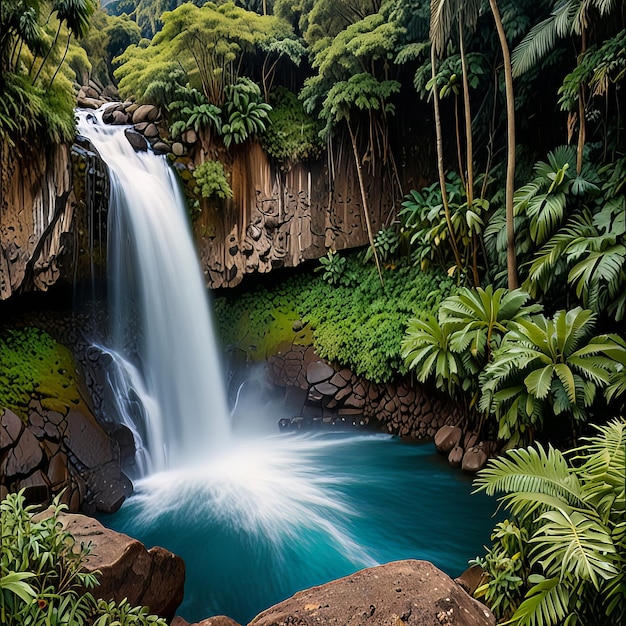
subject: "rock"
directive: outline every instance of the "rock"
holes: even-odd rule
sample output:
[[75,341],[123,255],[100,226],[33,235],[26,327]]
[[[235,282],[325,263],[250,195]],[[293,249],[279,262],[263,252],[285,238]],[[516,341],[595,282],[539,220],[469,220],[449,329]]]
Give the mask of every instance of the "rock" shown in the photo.
[[192,145],[196,142],[198,138],[196,132],[192,129],[188,129],[183,133],[182,138],[183,142],[188,145]]
[[450,452],[448,456],[448,461],[451,466],[456,468],[461,466],[464,451],[463,448],[457,445]]
[[185,149],[184,145],[180,142],[174,142],[172,145],[172,151],[175,156],[181,156],[185,153]]
[[91,419],[78,411],[71,411],[67,417],[68,426],[64,439],[68,449],[88,468],[93,468],[104,465],[113,458],[110,440],[101,428]]
[[495,626],[495,619],[487,608],[472,598],[448,576],[426,561],[407,560],[394,562],[360,571],[350,576],[303,591],[261,613],[250,622],[249,626],[333,626],[337,625],[348,626],[439,626]]
[[[114,125],[126,125],[130,123],[130,119],[128,115],[123,111],[119,110],[114,110],[111,114],[106,123]],[[103,119],[104,122],[104,116]]]
[[80,108],[92,109],[94,110],[99,108],[103,103],[103,101],[99,99],[78,96],[77,101],[77,106]]
[[463,457],[462,466],[462,470],[474,473],[481,469],[486,463],[488,458],[487,454],[484,450],[477,447],[473,447],[467,451]]
[[91,550],[86,566],[86,571],[91,572],[99,570],[100,585],[90,591],[98,598],[119,601],[126,597],[132,606],[144,605],[149,607],[150,612],[171,620],[176,610],[182,601],[185,572],[185,567],[181,558],[162,548],[155,547],[148,550],[138,541],[125,535],[106,528],[96,520],[82,515],[72,514],[61,514],[60,520],[64,527],[73,535],[78,545],[82,543],[91,544]]
[[6,408],[0,418],[0,450],[3,450],[8,447],[12,446],[17,442],[24,427],[22,420],[13,412]]
[[138,132],[132,129],[128,128],[124,132],[127,139],[133,148],[136,152],[140,152],[147,151],[148,143],[146,139]]
[[457,578],[453,580],[462,587],[468,594],[473,595],[475,591],[482,583],[485,577],[487,576],[483,569],[478,565],[472,565],[467,569]]
[[148,121],[153,122],[158,118],[159,114],[158,108],[152,105],[141,105],[132,113],[132,123],[135,124]]
[[154,123],[150,123],[146,127],[143,132],[144,136],[150,140],[155,140],[159,138],[159,132],[157,127]]
[[170,151],[170,146],[166,143],[162,141],[158,141],[153,144],[152,148],[154,153],[159,155],[164,154],[168,154]]
[[31,473],[41,462],[43,458],[43,452],[40,443],[28,429],[24,429],[15,445],[4,458],[0,467],[0,474],[6,478],[17,476],[26,476]]
[[309,364],[306,371],[306,377],[309,384],[316,384],[328,380],[333,376],[334,372],[333,368],[328,364],[318,360]]
[[461,428],[447,425],[443,426],[436,432],[434,442],[438,451],[442,453],[449,453],[454,447],[458,445],[461,439],[462,433]]
[[240,626],[239,622],[236,622],[230,618],[225,616],[216,616],[208,618],[197,623],[192,624],[191,626]]
[[317,384],[312,388],[323,396],[332,396],[338,391],[337,387],[329,382],[325,382]]

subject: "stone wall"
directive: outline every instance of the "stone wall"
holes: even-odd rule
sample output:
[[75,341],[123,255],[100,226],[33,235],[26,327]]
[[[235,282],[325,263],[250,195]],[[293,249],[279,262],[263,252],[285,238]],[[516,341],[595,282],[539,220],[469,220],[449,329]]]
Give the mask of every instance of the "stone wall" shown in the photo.
[[[202,265],[208,285],[213,288],[236,286],[248,273],[266,273],[278,267],[295,267],[304,261],[321,257],[330,249],[339,250],[366,245],[368,241],[357,177],[351,150],[340,144],[334,147],[335,162],[331,173],[326,159],[306,164],[298,164],[286,169],[273,164],[257,143],[250,143],[226,155],[234,197],[217,207],[206,204],[194,227]],[[364,168],[372,229],[376,234],[394,211],[394,194],[398,191],[378,163],[374,169]]]
[[376,383],[358,376],[345,367],[335,367],[317,356],[313,348],[292,344],[284,344],[279,351],[268,359],[268,373],[270,381],[277,386],[284,387],[291,398],[298,396],[301,400],[301,413],[288,420],[282,420],[280,426],[284,429],[309,428],[326,425],[353,428],[372,428],[410,439],[432,438],[443,425],[455,425],[461,422],[461,410],[422,385],[406,378],[390,383]]

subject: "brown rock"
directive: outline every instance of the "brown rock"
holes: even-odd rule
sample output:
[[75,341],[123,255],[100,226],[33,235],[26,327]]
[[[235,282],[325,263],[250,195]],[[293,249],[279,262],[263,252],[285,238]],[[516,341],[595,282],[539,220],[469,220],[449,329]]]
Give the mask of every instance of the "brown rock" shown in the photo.
[[78,543],[91,543],[91,551],[86,566],[88,572],[100,570],[100,585],[91,591],[95,596],[102,599],[119,601],[126,597],[131,605],[144,605],[149,607],[150,612],[171,620],[183,597],[184,575],[184,564],[181,558],[162,548],[158,547],[147,550],[140,542],[125,535],[106,528],[96,520],[82,515],[66,514],[59,516],[63,526],[71,533]]
[[14,447],[8,453],[0,466],[0,473],[3,477],[22,476],[26,476],[32,472],[41,462],[43,458],[43,452],[39,442],[28,429],[24,429]]
[[448,461],[451,466],[456,468],[461,466],[464,451],[463,448],[457,445],[450,452],[448,456]]
[[449,453],[454,447],[458,445],[461,439],[462,433],[461,429],[458,427],[454,427],[447,425],[440,428],[436,433],[434,441],[437,450],[442,453]]
[[151,123],[144,129],[143,134],[149,139],[155,139],[159,137],[159,133],[158,129],[156,125],[152,123]]
[[303,591],[261,613],[250,622],[249,626],[339,626],[438,626],[495,626],[495,619],[487,608],[472,598],[458,585],[432,564],[425,561],[407,560],[387,564],[363,570],[347,577]]
[[49,483],[46,477],[41,470],[37,470],[36,472],[18,482],[17,491],[24,489],[24,496],[27,502],[35,503],[48,501],[49,497]]
[[328,380],[333,376],[334,372],[333,368],[328,364],[318,360],[309,364],[306,371],[306,377],[309,384],[316,384]]
[[486,574],[482,568],[478,565],[473,565],[465,570],[458,578],[454,579],[456,583],[460,585],[468,594],[473,595],[476,589],[482,584]]
[[152,146],[154,153],[160,155],[164,154],[168,154],[170,151],[170,146],[166,143],[162,141],[157,141]]
[[175,156],[181,156],[185,153],[185,149],[184,145],[180,142],[174,142],[172,145],[172,151]]
[[239,626],[241,625],[230,618],[225,616],[214,616],[201,621],[190,626]]
[[148,121],[153,122],[158,118],[159,114],[158,108],[152,105],[147,104],[145,105],[140,105],[132,114],[132,123],[135,124]]
[[485,451],[476,447],[473,447],[464,454],[462,464],[462,469],[465,471],[474,473],[481,469],[486,464],[488,457]]
[[124,132],[127,139],[135,151],[136,152],[142,152],[147,151],[148,143],[146,139],[138,132],[132,129],[128,128]]
[[6,408],[0,417],[0,451],[15,444],[19,437],[24,427],[22,420],[14,413]]

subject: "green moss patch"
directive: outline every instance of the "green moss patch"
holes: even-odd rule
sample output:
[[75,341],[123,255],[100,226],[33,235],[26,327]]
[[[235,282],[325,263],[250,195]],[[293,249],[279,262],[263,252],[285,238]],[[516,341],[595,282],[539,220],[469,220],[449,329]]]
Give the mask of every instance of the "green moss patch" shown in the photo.
[[19,330],[7,329],[0,331],[0,408],[8,408],[24,419],[27,418],[29,404],[33,398],[38,399],[44,408],[66,414],[70,408],[76,408],[83,404],[77,381],[77,373],[72,353],[65,347],[57,342],[48,334],[38,328],[28,327]]
[[314,345],[318,354],[322,357],[349,367],[356,373],[374,381],[383,382],[407,372],[400,354],[401,341],[410,317],[436,312],[440,302],[454,291],[454,282],[439,271],[425,272],[414,266],[391,268],[384,271],[385,290],[381,285],[373,264],[364,266],[354,255],[348,258],[345,267],[346,284],[330,285],[317,273],[301,273],[290,277],[271,287],[257,286],[246,292],[237,291],[217,299],[215,305],[218,328],[224,343],[242,350],[248,360],[262,360],[275,353],[279,346],[287,342],[303,345]]

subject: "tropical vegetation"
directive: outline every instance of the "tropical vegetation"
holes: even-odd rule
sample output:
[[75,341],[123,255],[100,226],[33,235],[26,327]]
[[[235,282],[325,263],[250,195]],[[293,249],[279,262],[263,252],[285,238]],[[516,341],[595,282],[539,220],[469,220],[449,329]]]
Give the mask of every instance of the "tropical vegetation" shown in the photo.
[[98,585],[98,573],[87,571],[86,566],[90,550],[88,545],[79,545],[71,533],[64,528],[61,515],[67,507],[60,503],[59,495],[44,515],[34,506],[26,506],[23,492],[8,494],[0,504],[2,519],[2,549],[0,577],[0,590],[1,594],[0,619],[8,626],[66,624],[77,626],[165,626],[165,620],[149,613],[147,607],[132,607],[125,599],[120,602],[97,600],[92,592]]
[[498,494],[501,505],[510,517],[497,525],[491,538],[494,543],[484,557],[477,558],[475,562],[484,568],[488,578],[477,590],[477,596],[485,599],[500,621],[519,626],[556,626],[562,624],[593,626],[622,623],[626,617],[625,571],[626,537],[624,469],[626,465],[626,420],[619,418],[597,427],[594,435],[583,438],[581,445],[565,452],[541,444],[509,451],[504,457],[492,460],[486,468],[480,471],[475,483],[477,490],[492,495]]

